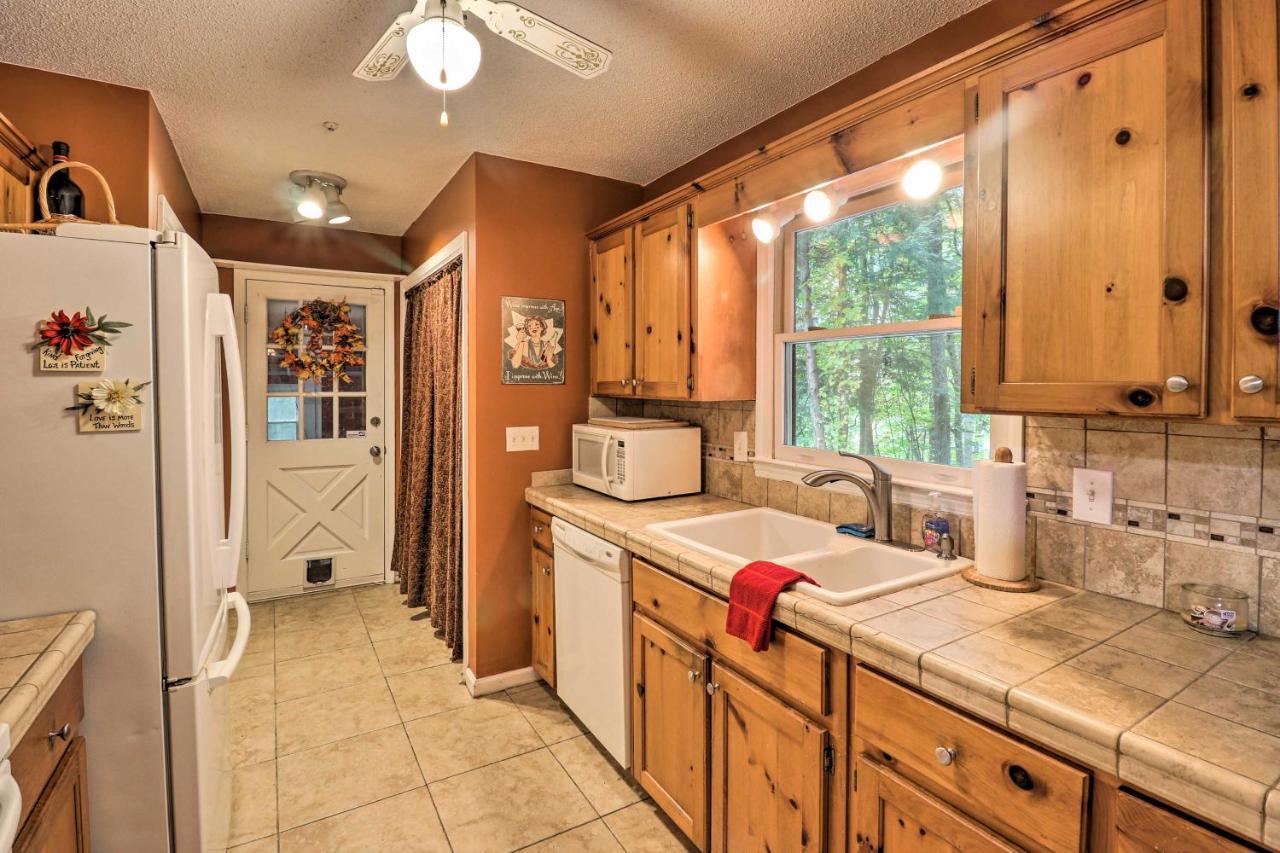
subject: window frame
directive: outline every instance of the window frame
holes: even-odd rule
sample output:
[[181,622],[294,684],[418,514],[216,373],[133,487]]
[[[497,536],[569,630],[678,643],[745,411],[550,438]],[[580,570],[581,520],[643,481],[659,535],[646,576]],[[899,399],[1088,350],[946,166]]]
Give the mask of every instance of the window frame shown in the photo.
[[[901,175],[922,156],[930,156],[942,163],[945,173],[940,192],[963,185],[962,141],[954,138],[920,154],[873,166],[827,188],[841,200],[830,218],[816,225],[802,216],[798,197],[778,205],[772,212],[783,222],[774,241],[758,246],[759,289],[757,343],[757,467],[771,477],[798,481],[807,471],[823,468],[851,468],[856,471],[864,466],[831,450],[802,448],[785,443],[787,407],[791,391],[786,374],[788,344],[809,342],[961,330],[961,314],[940,318],[842,328],[796,331],[794,319],[794,262],[796,233],[909,200],[901,185]],[[875,461],[891,473],[899,485],[963,497],[971,496],[972,469],[876,456]],[[1021,460],[1023,423],[1022,417],[991,415],[991,447],[1006,446]]]

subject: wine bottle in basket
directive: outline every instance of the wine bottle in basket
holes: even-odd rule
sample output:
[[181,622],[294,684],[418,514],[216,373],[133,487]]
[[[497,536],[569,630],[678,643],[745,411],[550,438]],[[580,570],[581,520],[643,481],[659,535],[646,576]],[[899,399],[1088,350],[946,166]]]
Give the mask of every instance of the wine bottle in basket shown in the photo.
[[[52,175],[48,182],[46,197],[50,214],[54,216],[66,215],[84,218],[84,196],[82,190],[73,180],[68,169],[62,169]],[[52,147],[54,165],[69,160],[69,144],[62,141],[53,141]]]

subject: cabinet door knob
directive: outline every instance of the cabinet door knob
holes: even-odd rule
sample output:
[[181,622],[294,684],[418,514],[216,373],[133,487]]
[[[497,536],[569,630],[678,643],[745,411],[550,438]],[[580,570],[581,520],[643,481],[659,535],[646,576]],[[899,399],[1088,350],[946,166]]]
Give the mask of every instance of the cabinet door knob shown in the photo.
[[533,528],[535,533],[542,533],[545,529],[544,525],[538,524],[534,524]]
[[544,566],[542,570],[545,575],[550,575],[551,573],[551,567],[547,566]]
[[60,739],[65,742],[70,739],[71,731],[71,723],[65,723],[61,728],[53,731],[50,731],[47,736],[51,743],[55,738]]
[[720,688],[720,684],[712,682],[708,682],[705,686],[706,693],[710,696],[715,694]]
[[935,748],[935,755],[939,763],[944,766],[949,766],[955,761],[956,755],[955,749],[942,746]]
[[1255,394],[1263,390],[1265,384],[1262,378],[1254,374],[1249,374],[1239,378],[1238,385],[1240,391],[1246,394]]
[[1179,393],[1187,390],[1190,384],[1188,380],[1185,376],[1175,374],[1167,378],[1165,384],[1166,389],[1171,392]]
[[700,678],[700,673],[694,670],[688,670],[688,680],[692,683],[696,683]]

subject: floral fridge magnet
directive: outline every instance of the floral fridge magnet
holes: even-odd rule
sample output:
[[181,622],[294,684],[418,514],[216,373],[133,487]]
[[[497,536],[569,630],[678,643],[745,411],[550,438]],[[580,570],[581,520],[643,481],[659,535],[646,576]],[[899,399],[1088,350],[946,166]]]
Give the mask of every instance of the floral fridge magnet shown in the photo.
[[503,297],[501,307],[506,335],[503,342],[502,384],[528,384],[532,385],[565,384],[562,341],[564,332],[565,304],[563,300],[535,298]]
[[79,432],[84,433],[136,431],[141,430],[141,392],[150,382],[136,383],[129,379],[101,379],[96,381],[79,383],[77,387],[76,404],[67,409],[79,411]]
[[106,351],[114,337],[133,324],[108,320],[105,314],[96,318],[90,308],[86,307],[83,313],[76,311],[69,316],[65,310],[54,310],[47,319],[38,324],[38,340],[32,345],[38,352],[40,372],[99,372],[105,369]]
[[365,365],[363,353],[365,346],[360,327],[350,320],[351,308],[345,299],[339,301],[316,299],[304,303],[286,317],[271,333],[272,342],[285,351],[279,364],[302,380],[321,380],[331,376],[336,383],[349,383],[353,381],[346,368]]

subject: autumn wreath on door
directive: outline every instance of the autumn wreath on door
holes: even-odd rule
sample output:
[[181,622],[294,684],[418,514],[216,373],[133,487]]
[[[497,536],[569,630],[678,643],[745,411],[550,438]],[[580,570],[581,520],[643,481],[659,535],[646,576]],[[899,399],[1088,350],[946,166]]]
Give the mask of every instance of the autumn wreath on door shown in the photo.
[[364,341],[359,327],[350,320],[351,307],[345,299],[339,301],[316,299],[304,303],[288,315],[271,333],[273,343],[285,350],[280,365],[302,380],[320,380],[331,376],[336,382],[349,383],[353,381],[347,369],[364,365]]

